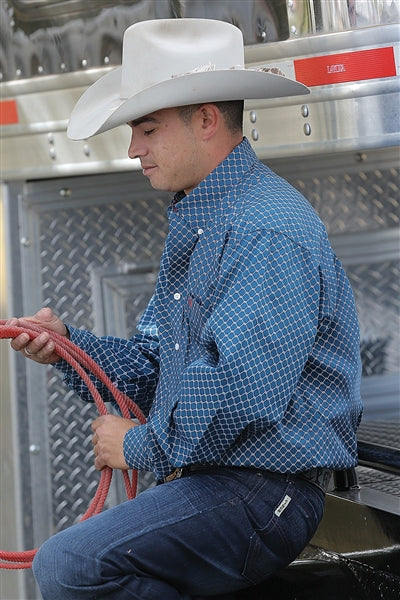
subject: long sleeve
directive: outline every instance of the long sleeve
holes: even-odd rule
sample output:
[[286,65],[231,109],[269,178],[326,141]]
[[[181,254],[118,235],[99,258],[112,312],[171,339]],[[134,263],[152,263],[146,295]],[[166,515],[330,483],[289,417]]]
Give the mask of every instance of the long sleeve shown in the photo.
[[[117,387],[137,403],[146,416],[149,412],[158,380],[159,370],[158,341],[155,328],[146,324],[146,320],[151,322],[152,308],[151,302],[139,326],[141,333],[127,340],[111,336],[98,337],[87,331],[68,326],[70,333],[70,339],[90,356],[103,370]],[[55,366],[64,373],[64,379],[66,384],[73,389],[86,401],[92,401],[91,396],[86,386],[68,363],[61,361]],[[92,375],[90,375],[104,401],[112,400],[108,389]]]

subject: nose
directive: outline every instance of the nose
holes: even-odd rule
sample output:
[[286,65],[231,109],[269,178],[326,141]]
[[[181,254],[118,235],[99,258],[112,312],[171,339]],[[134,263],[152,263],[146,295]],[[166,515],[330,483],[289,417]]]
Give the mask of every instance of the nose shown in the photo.
[[140,136],[136,134],[132,127],[130,143],[128,149],[128,157],[132,159],[139,158],[146,154],[146,150],[144,146],[143,141],[140,144]]

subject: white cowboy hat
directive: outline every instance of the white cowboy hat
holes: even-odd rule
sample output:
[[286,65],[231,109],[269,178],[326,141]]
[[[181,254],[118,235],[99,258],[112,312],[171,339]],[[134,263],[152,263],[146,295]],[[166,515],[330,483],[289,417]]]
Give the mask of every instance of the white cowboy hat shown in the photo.
[[207,19],[158,19],[135,23],[126,30],[123,39],[122,66],[114,69],[102,77],[85,91],[72,111],[67,132],[68,137],[76,140],[85,139],[163,108],[218,101],[270,98],[307,94],[310,90],[302,84],[280,75],[244,67],[244,50],[242,33],[237,27],[225,22]]

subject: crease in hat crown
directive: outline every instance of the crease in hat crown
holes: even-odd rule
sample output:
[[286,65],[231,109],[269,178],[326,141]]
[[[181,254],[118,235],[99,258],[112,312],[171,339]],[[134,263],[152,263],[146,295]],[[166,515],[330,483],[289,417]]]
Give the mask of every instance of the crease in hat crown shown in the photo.
[[160,19],[160,20],[140,22],[133,25],[126,30],[123,40],[122,70],[120,98],[128,98],[159,83],[178,76],[197,72],[207,64],[214,65],[213,70],[231,69],[235,64],[244,68],[244,54],[241,30],[225,22],[201,19]]
[[85,91],[76,104],[71,114],[67,131],[68,138],[79,140],[88,138],[130,121],[164,108],[181,106],[189,104],[228,100],[272,98],[310,93],[307,87],[302,84],[279,75],[245,68],[243,36],[240,29],[230,23],[208,19],[157,19],[135,23],[126,30],[123,38],[122,65],[105,74]]

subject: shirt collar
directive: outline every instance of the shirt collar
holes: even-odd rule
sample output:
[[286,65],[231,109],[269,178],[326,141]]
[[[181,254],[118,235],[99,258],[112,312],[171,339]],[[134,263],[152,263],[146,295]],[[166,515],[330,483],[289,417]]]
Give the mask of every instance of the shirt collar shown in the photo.
[[244,173],[251,169],[258,157],[245,137],[242,142],[232,150],[232,152],[195,188],[187,196],[183,192],[179,192],[175,195],[170,208],[188,222],[191,227],[204,227],[213,216],[218,209],[223,207],[225,201],[228,197],[231,190],[240,182],[243,177]]

